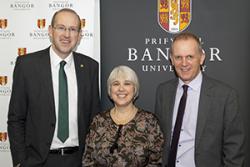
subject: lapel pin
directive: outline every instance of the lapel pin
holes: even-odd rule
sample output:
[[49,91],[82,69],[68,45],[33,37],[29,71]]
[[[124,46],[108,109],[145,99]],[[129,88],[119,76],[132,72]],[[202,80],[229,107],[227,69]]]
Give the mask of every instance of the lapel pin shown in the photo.
[[82,64],[79,66],[82,68],[85,66]]

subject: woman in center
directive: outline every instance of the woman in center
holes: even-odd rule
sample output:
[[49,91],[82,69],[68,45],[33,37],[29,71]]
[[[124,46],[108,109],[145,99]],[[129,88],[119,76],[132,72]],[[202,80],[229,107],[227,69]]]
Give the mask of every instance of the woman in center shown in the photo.
[[86,139],[85,150],[83,157],[83,166],[114,167],[133,167],[156,166],[161,166],[162,158],[163,136],[157,119],[153,113],[146,111],[134,105],[134,101],[138,97],[139,89],[139,82],[136,73],[130,68],[126,66],[118,66],[112,70],[107,81],[107,88],[108,94],[114,105],[114,107],[104,112],[97,114],[92,121],[89,132]]

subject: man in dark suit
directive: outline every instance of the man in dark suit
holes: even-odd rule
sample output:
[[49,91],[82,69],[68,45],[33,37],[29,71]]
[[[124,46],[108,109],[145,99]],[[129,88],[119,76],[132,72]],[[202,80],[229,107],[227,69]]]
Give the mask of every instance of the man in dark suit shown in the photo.
[[[158,86],[156,96],[155,112],[159,119],[165,138],[163,161],[164,161],[164,166],[171,167],[179,166],[184,167],[242,167],[244,160],[244,138],[243,125],[239,109],[238,98],[235,90],[223,83],[214,79],[208,77],[201,72],[201,66],[204,62],[205,58],[205,54],[201,46],[199,39],[193,34],[184,32],[177,35],[174,39],[170,51],[172,64],[178,77],[172,80],[163,83]],[[184,116],[180,114],[182,109],[177,109],[181,100],[182,94],[186,98],[184,106]],[[187,90],[183,89],[183,85],[187,85]],[[179,105],[183,107],[184,104]]]
[[[49,34],[52,44],[49,48],[17,58],[13,78],[13,84],[12,93],[9,106],[8,121],[8,131],[13,162],[13,166],[30,167],[77,167],[81,166],[82,155],[84,147],[85,138],[91,119],[100,108],[98,78],[98,63],[89,57],[73,51],[77,45],[81,37],[80,19],[76,12],[70,9],[62,9],[54,14],[49,29]],[[64,123],[59,125],[59,121]]]

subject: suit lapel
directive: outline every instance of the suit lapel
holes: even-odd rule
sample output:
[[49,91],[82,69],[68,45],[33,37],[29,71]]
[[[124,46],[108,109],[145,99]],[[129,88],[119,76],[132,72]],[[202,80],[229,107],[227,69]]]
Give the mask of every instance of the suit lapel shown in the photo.
[[[86,90],[85,92],[86,86],[86,82],[84,82],[85,79],[87,75],[86,72],[86,66],[82,60],[77,54],[73,52],[73,56],[74,60],[76,75],[77,82],[78,94],[78,106],[77,110],[78,116],[78,135],[80,136],[82,136],[82,134],[84,126],[84,118],[88,117],[83,114],[87,113],[84,111],[86,104],[83,104],[86,102],[85,98],[87,98],[88,97],[84,97]],[[83,142],[81,137],[79,138],[79,142]]]
[[209,114],[211,103],[211,93],[210,89],[212,86],[211,81],[210,83],[208,79],[204,74],[203,76],[203,80],[201,88],[200,97],[200,99],[198,111],[198,115],[196,129],[196,131],[195,144],[196,150],[199,145],[199,142],[205,127],[207,118]]
[[175,100],[177,84],[178,84],[178,79],[173,80],[169,85],[168,83],[166,89],[163,89],[161,101],[162,107],[162,109],[159,116],[162,123],[162,129],[164,132],[164,137],[168,140],[165,140],[164,145],[163,162],[167,162],[167,158],[169,153],[171,140],[172,121],[173,111]]
[[[175,100],[177,84],[178,84],[178,79],[177,79],[172,82],[167,89],[169,91],[166,93],[164,93],[164,97],[161,99],[164,99],[164,102],[162,102],[163,106],[163,110],[164,114],[162,114],[162,117],[164,117],[160,119],[164,120],[161,122],[165,123],[163,125],[166,129],[166,133],[165,131],[166,137],[167,139],[171,139],[171,135],[172,123],[173,112]],[[167,145],[170,146],[170,140],[167,140]]]
[[84,98],[84,94],[81,92],[84,92],[85,85],[86,83],[84,82],[85,72],[85,65],[81,60],[76,54],[76,53],[73,52],[74,61],[76,74],[77,84],[78,92],[78,114],[80,114],[80,112],[79,112],[82,108],[80,107],[83,105],[82,102]]
[[[167,90],[169,94],[164,98],[162,99],[166,99],[166,103],[162,103],[164,104],[164,107],[163,107],[165,111],[167,111],[166,117],[165,117],[167,125],[166,124],[167,130],[167,139],[171,139],[172,122],[173,112],[175,100],[176,92],[178,81],[178,79],[177,79],[169,86],[171,87]],[[172,140],[168,140],[168,145],[170,145],[170,141]]]
[[49,52],[49,48],[45,50],[44,51],[42,55],[40,55],[40,59],[41,59],[39,64],[39,68],[41,72],[42,81],[44,81],[44,92],[45,90],[48,94],[48,96],[49,100],[48,100],[50,108],[52,108],[48,111],[54,111],[47,114],[49,114],[48,118],[54,123],[56,122],[55,109],[54,97],[53,88],[52,76],[51,69],[50,56]]

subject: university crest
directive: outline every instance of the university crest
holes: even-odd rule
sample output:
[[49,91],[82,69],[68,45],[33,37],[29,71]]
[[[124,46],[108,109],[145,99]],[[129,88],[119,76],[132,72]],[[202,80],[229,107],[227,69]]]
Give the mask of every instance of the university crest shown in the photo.
[[192,11],[192,0],[158,0],[158,22],[161,28],[170,33],[177,33],[182,31],[186,29],[189,25],[191,21]]
[[0,85],[6,85],[7,83],[7,76],[0,76]]
[[1,29],[5,29],[7,26],[7,19],[0,19],[0,27]]
[[5,142],[7,139],[7,132],[0,132],[0,140],[1,142]]
[[44,19],[38,19],[37,22],[37,27],[41,29],[45,28],[46,20]]
[[27,51],[27,49],[25,48],[18,48],[18,55],[21,56],[26,55]]

